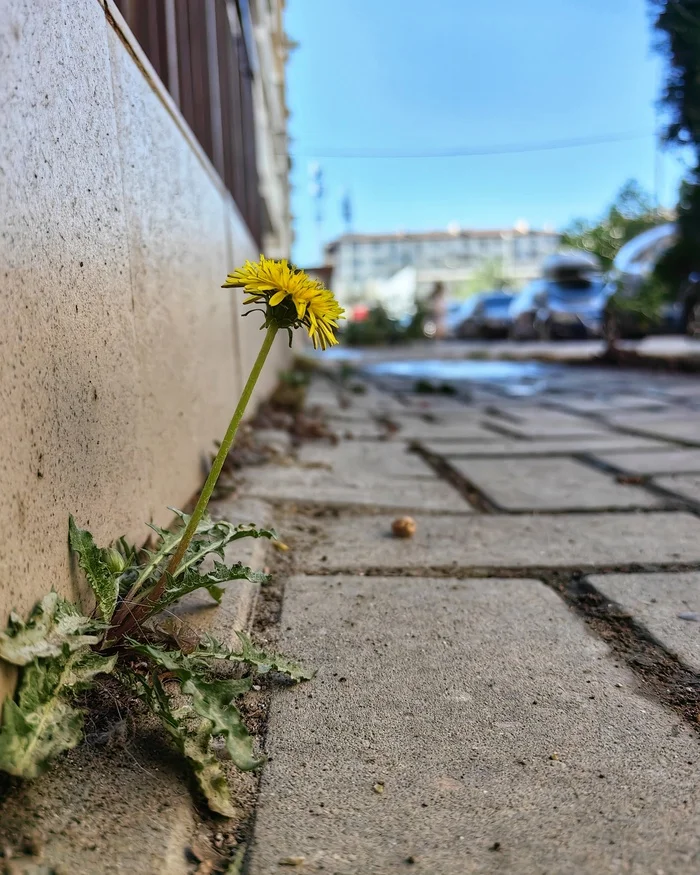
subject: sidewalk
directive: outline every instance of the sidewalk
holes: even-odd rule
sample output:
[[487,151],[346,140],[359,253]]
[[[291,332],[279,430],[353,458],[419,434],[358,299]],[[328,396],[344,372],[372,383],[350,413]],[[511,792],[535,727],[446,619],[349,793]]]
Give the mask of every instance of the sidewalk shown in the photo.
[[[409,383],[340,396],[334,384],[319,379],[311,388],[308,405],[322,409],[341,438],[337,445],[305,443],[293,463],[248,470],[246,495],[273,503],[278,526],[289,544],[279,646],[318,670],[312,683],[274,692],[266,744],[270,760],[263,773],[249,875],[294,871],[354,875],[504,873],[600,875],[604,873],[697,873],[700,869],[698,792],[700,697],[700,625],[687,617],[700,608],[700,386],[663,380],[655,386],[642,376],[604,387],[582,382],[578,392],[537,401],[471,392],[471,402],[434,395],[427,400],[406,391]],[[404,512],[416,517],[417,533],[408,541],[391,537],[391,521]]]

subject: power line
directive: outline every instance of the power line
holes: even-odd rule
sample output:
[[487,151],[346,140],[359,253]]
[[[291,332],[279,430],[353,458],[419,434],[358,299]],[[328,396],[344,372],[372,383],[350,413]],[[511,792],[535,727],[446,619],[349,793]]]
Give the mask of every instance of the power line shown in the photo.
[[432,158],[469,157],[540,152],[643,139],[654,135],[652,131],[632,132],[598,136],[545,141],[526,144],[506,144],[472,148],[466,147],[432,151],[415,151],[360,149],[336,149],[332,148],[302,149],[292,153],[297,157],[312,157],[320,159],[333,158],[421,159]]

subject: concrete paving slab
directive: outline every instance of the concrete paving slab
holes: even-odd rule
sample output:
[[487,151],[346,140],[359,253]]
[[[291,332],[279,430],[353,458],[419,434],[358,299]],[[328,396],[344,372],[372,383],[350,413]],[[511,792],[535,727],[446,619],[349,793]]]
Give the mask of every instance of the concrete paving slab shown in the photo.
[[560,402],[562,407],[573,412],[586,413],[612,413],[622,410],[637,410],[668,409],[669,403],[658,398],[641,395],[615,395],[604,397],[586,397],[566,399]]
[[694,445],[700,446],[700,415],[696,414],[682,419],[671,420],[662,416],[652,419],[639,420],[616,417],[612,422],[623,428],[631,429],[649,436],[672,440]]
[[678,574],[674,573],[599,575],[589,577],[592,584],[608,598],[620,604],[672,653],[677,654],[682,661],[696,671],[700,672],[700,622],[679,618],[678,614],[700,612],[700,572]]
[[436,475],[427,463],[417,454],[408,451],[404,443],[393,440],[384,442],[343,442],[339,445],[333,446],[317,443],[308,443],[302,446],[298,454],[299,459],[303,464],[325,466],[344,477],[395,477],[399,479],[435,479]]
[[287,584],[282,620],[284,648],[319,669],[313,684],[280,691],[273,697],[267,747],[272,760],[264,770],[249,875],[274,875],[283,859],[302,858],[299,872],[345,875],[390,875],[413,870],[437,875],[509,873],[516,875],[600,875],[607,872],[696,874],[700,866],[697,780],[698,740],[674,715],[635,693],[633,676],[613,663],[604,644],[593,638],[553,593],[534,580],[471,580],[340,577],[291,579]]
[[387,429],[364,414],[359,419],[345,418],[342,414],[329,417],[327,421],[330,428],[340,437],[348,440],[357,439],[381,439],[387,436]]
[[549,438],[582,437],[591,436],[612,437],[615,433],[603,425],[590,420],[583,419],[569,422],[559,420],[525,421],[521,423],[509,422],[504,419],[498,418],[489,421],[513,436],[530,439]]
[[662,500],[640,487],[620,484],[612,477],[573,459],[546,458],[490,459],[452,459],[452,465],[486,494],[500,508],[508,510],[595,510],[658,507],[664,504]]
[[682,512],[622,513],[514,516],[477,515],[467,518],[417,515],[417,533],[410,541],[391,538],[389,517],[348,517],[328,522],[318,543],[307,551],[304,570],[321,572],[328,567],[345,569],[459,567],[470,568],[586,566],[629,563],[700,562],[700,519]]
[[669,449],[672,445],[656,439],[623,435],[592,435],[579,438],[570,437],[534,440],[518,439],[508,439],[497,435],[493,441],[469,441],[423,442],[424,446],[431,452],[451,457],[490,456],[541,456],[570,455],[575,453],[597,451],[660,450]]
[[451,485],[437,478],[427,479],[402,480],[359,475],[358,472],[329,471],[325,469],[288,466],[267,465],[247,472],[242,494],[247,496],[285,502],[315,503],[327,506],[361,506],[386,509],[444,512],[467,514],[474,512],[471,507]]
[[339,408],[338,394],[336,388],[328,381],[318,380],[313,380],[307,389],[305,402],[307,407],[320,407],[335,410]]
[[496,431],[485,426],[482,422],[483,417],[476,415],[472,417],[468,416],[454,420],[444,420],[436,422],[423,421],[419,418],[402,418],[398,420],[394,420],[399,427],[396,437],[402,440],[421,441],[487,440],[500,438]]
[[654,482],[659,486],[680,496],[700,503],[700,475],[679,474],[674,476],[654,478]]
[[647,452],[625,452],[613,451],[605,453],[596,452],[592,453],[593,457],[605,463],[632,474],[649,475],[653,474],[700,473],[700,450],[678,448],[664,452],[653,451]]
[[404,405],[389,393],[383,392],[370,386],[365,391],[360,393],[349,391],[341,390],[340,397],[341,409],[356,412],[364,411],[366,415],[371,414],[387,414],[394,411],[400,411],[404,410]]

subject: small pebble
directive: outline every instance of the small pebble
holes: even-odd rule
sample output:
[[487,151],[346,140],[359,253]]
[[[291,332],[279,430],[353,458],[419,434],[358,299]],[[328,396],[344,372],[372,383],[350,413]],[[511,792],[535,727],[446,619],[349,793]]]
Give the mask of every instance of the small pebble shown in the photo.
[[375,793],[379,794],[383,794],[384,790],[384,782],[378,782],[374,784],[373,789]]
[[305,857],[301,856],[289,856],[279,859],[279,865],[284,866],[291,866],[289,867],[302,866],[305,861]]
[[411,517],[406,516],[395,519],[392,523],[392,532],[395,537],[400,538],[411,538],[415,534],[417,526],[415,520]]

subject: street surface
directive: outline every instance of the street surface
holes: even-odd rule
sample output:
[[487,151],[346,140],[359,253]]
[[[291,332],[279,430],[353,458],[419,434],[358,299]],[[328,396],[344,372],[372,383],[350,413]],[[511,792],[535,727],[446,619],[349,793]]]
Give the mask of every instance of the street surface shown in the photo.
[[[540,358],[556,359],[564,361],[588,361],[603,353],[606,347],[604,340],[530,341],[492,340],[485,341],[471,340],[416,341],[411,344],[357,349],[344,347],[334,348],[323,355],[340,360],[369,362],[407,358],[411,360],[434,358],[442,360],[477,358],[526,360]],[[700,360],[700,340],[678,335],[649,336],[637,341],[618,341],[619,348],[653,358]]]
[[[700,377],[535,363],[447,362],[440,374],[434,348],[423,364],[372,353],[362,363],[372,366],[344,386],[318,377],[309,391],[308,409],[322,410],[339,437],[339,443],[305,442],[292,462],[247,471],[247,495],[274,503],[279,527],[289,547],[281,621],[281,648],[318,670],[310,684],[274,691],[267,740],[270,761],[264,772],[249,873],[271,875],[287,864],[299,872],[374,875],[412,871],[443,875],[468,873],[694,875],[700,870],[698,783],[700,759]],[[403,513],[414,517],[418,527],[412,539],[393,538],[390,524]],[[415,393],[416,379],[437,378],[455,393]]]

